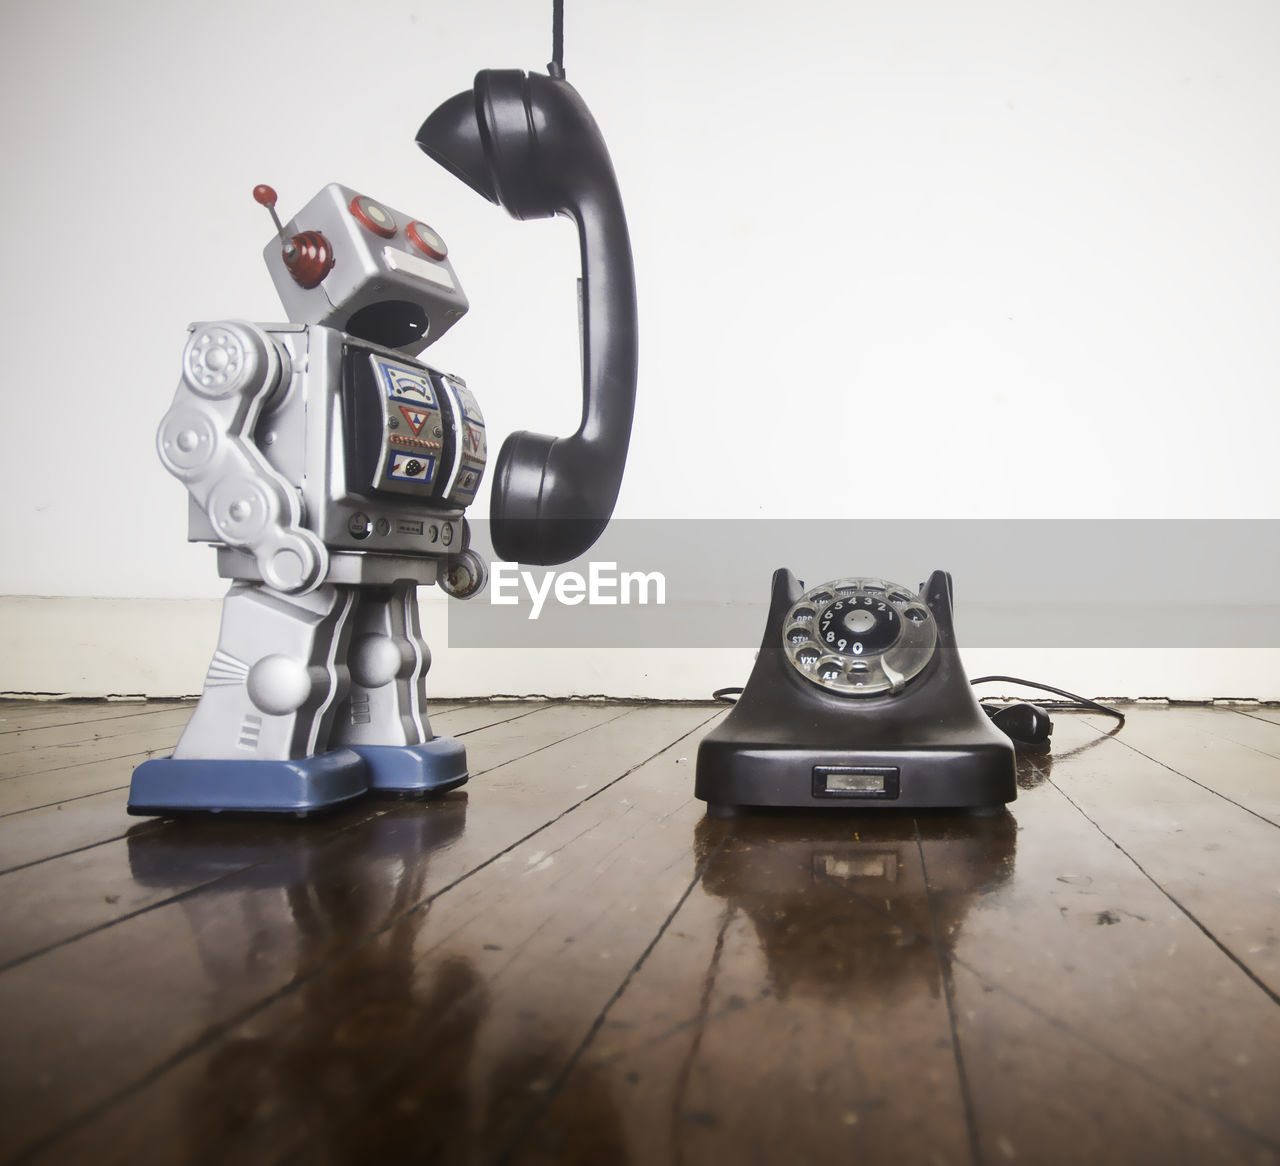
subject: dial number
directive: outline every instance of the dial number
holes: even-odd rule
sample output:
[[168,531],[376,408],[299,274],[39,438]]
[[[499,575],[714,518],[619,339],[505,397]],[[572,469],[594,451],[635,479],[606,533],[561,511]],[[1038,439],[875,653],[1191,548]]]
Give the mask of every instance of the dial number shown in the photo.
[[900,637],[901,621],[896,610],[872,596],[855,594],[838,598],[823,609],[817,620],[817,632],[824,643],[838,652],[857,655],[882,653]]

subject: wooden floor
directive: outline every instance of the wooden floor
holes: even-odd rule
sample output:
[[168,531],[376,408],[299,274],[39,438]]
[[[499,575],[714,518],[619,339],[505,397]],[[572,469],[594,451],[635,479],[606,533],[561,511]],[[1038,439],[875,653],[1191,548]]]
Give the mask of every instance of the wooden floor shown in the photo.
[[720,708],[586,703],[441,705],[432,723],[467,743],[472,782],[433,804],[374,803],[311,823],[176,823],[125,816],[131,766],[172,746],[192,706],[166,703],[0,704],[0,1161],[47,1163],[1099,1163],[1278,1163],[1280,1148],[1280,709],[1137,707],[1118,736],[1103,717],[1059,713],[1053,758],[1022,764],[1018,802],[996,819],[900,813],[707,820],[692,793],[695,747]]

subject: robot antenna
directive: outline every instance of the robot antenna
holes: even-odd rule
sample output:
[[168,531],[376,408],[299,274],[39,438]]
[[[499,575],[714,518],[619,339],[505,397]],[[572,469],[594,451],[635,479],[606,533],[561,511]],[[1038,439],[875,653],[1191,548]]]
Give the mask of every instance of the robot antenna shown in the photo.
[[253,199],[268,209],[281,241],[282,255],[286,267],[294,281],[306,290],[317,287],[334,265],[333,251],[324,235],[317,231],[306,231],[291,238],[287,237],[276,211],[277,193],[270,185],[260,184],[253,188]]
[[283,245],[286,241],[283,227],[275,209],[277,200],[277,193],[271,186],[264,184],[254,186],[253,193],[254,200],[268,209]]

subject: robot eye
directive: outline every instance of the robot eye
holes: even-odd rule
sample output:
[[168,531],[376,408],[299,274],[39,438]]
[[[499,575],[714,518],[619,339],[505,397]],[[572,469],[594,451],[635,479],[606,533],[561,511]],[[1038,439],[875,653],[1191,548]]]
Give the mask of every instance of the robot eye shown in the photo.
[[362,195],[355,195],[348,208],[358,221],[372,232],[384,238],[390,238],[395,235],[397,228],[396,221],[390,212],[372,199]]
[[447,246],[441,236],[426,224],[419,221],[412,221],[406,229],[406,234],[412,245],[432,259],[442,261],[447,257],[448,251]]

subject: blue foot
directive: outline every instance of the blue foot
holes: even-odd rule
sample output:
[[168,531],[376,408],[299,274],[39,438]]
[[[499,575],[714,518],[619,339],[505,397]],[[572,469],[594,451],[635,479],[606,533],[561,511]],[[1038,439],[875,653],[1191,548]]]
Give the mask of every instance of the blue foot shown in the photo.
[[134,769],[127,812],[137,815],[237,812],[307,815],[337,807],[368,792],[369,785],[366,764],[353,750],[341,748],[316,756],[294,760],[270,761],[254,760],[152,759]]
[[400,746],[376,746],[354,745],[350,748],[362,757],[367,764],[370,793],[398,796],[411,796],[442,792],[462,785],[468,778],[465,748],[456,738],[437,737],[423,744]]

